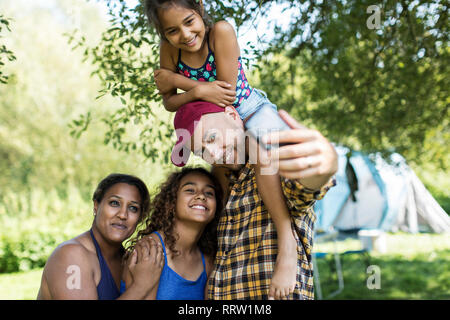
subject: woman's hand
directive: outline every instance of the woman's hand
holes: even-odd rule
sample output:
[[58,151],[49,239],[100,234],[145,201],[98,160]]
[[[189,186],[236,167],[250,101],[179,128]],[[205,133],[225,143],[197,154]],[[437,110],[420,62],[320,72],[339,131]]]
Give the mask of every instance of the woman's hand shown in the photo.
[[231,89],[231,85],[224,81],[219,81],[217,80],[212,82],[199,82],[199,85],[194,88],[196,97],[201,100],[213,103],[221,107],[225,107],[231,105],[235,102],[236,96],[236,90]]
[[164,263],[164,257],[162,248],[160,244],[150,237],[145,237],[137,243],[133,252],[131,253],[126,261],[126,265],[124,269],[124,280],[126,283],[126,287],[134,286],[139,287],[139,289],[146,293],[150,292],[159,283],[159,279]]
[[126,288],[130,287],[131,286],[133,282],[133,278],[131,273],[129,267],[132,263],[131,264],[132,259],[136,259],[138,257],[133,257],[136,253],[134,249],[132,252],[126,252],[123,262],[122,274],[121,279],[125,282]]
[[171,91],[176,88],[174,85],[174,81],[172,81],[172,78],[175,73],[169,70],[165,69],[159,69],[154,71],[154,77],[155,83],[159,91],[159,94],[163,95]]

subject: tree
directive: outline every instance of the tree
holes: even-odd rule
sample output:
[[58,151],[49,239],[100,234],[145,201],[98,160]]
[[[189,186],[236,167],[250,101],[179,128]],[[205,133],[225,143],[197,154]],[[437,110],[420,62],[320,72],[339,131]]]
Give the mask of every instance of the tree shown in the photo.
[[[326,133],[330,140],[368,152],[381,151],[386,155],[397,151],[411,161],[432,161],[448,167],[448,147],[449,143],[448,118],[449,59],[448,36],[448,2],[441,0],[399,1],[383,0],[375,7],[369,0],[313,1],[262,1],[229,0],[206,2],[206,8],[216,20],[225,18],[233,20],[238,28],[253,21],[260,16],[270,17],[269,7],[274,4],[283,5],[291,20],[288,30],[276,25],[274,31],[276,37],[266,51],[260,53],[258,80],[273,101]],[[148,26],[140,3],[130,9],[124,0],[107,1],[112,27],[105,31],[99,45],[87,48],[80,39],[72,38],[74,42],[86,48],[84,56],[96,65],[96,73],[104,83],[103,93],[121,97],[125,106],[104,120],[110,127],[105,141],[121,149],[140,149],[148,157],[154,160],[162,158],[167,162],[172,138],[171,117],[160,106],[160,99],[151,80],[152,71],[158,67],[158,38]],[[137,141],[124,141],[123,137],[134,123],[147,123]],[[284,56],[285,76],[273,77],[275,70],[280,67],[279,55]],[[427,148],[434,156],[423,155],[427,141],[442,141]],[[78,128],[86,129],[86,122],[81,119]]]
[[[412,162],[418,163],[432,161],[444,167],[449,166],[449,94],[450,80],[448,76],[450,69],[448,39],[448,1],[382,1],[376,6],[371,6],[372,1],[294,1],[289,9],[297,8],[290,30],[278,33],[277,44],[270,52],[284,52],[293,72],[309,76],[301,86],[306,102],[301,104],[307,118],[334,140],[368,152],[384,151],[386,155],[392,152],[399,152]],[[285,91],[277,96],[284,96]],[[269,66],[267,73],[272,72]]]
[[[69,187],[76,187],[89,200],[97,183],[111,172],[122,172],[137,175],[147,183],[150,189],[158,179],[162,179],[165,172],[158,166],[157,173],[141,154],[117,152],[110,146],[104,145],[104,138],[107,127],[98,119],[111,110],[119,109],[121,105],[120,100],[109,97],[99,100],[94,99],[102,87],[98,79],[90,76],[94,68],[90,64],[82,62],[83,54],[80,50],[72,50],[63,34],[72,30],[74,25],[71,21],[70,10],[75,7],[83,17],[79,33],[83,33],[86,43],[96,43],[101,35],[101,31],[107,29],[107,24],[98,5],[77,0],[68,1],[48,1],[45,7],[38,3],[31,4],[26,0],[17,0],[12,3],[0,2],[0,11],[15,21],[13,32],[8,35],[7,47],[14,52],[18,60],[8,65],[9,82],[0,86],[0,173],[0,185],[4,186],[8,192],[22,196],[30,190],[48,192],[56,189],[60,195],[65,195]],[[69,133],[68,124],[80,115],[90,112],[92,118],[89,124],[90,131],[78,139],[74,139]],[[0,198],[1,204],[4,193]]]
[[[6,58],[7,60],[12,61],[16,59],[12,51],[8,50],[5,45],[1,44],[0,47],[0,83],[6,84],[8,79],[8,76],[3,73],[2,68],[5,64],[3,59]],[[11,32],[11,30],[9,26],[10,20],[2,15],[0,15],[0,34],[4,28]],[[0,40],[2,38],[0,35]]]

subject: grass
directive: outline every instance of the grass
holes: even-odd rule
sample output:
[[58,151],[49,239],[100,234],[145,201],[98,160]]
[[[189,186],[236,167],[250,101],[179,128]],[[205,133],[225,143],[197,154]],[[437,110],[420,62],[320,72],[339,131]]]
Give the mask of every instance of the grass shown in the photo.
[[29,300],[36,299],[40,284],[43,268],[40,268],[26,272],[22,272],[5,274],[0,274],[0,300]]
[[[341,259],[344,281],[344,291],[331,299],[425,299],[450,299],[450,235],[422,234],[413,235],[400,233],[387,235],[387,252],[383,254],[372,252],[368,255],[356,254],[341,255]],[[334,260],[333,256],[329,255],[317,261],[320,272],[322,292],[325,298],[338,287]],[[366,272],[369,265],[378,266],[380,271],[380,284],[379,289],[369,289],[367,283],[372,283],[369,278],[374,272]],[[361,249],[361,243],[355,239],[348,239],[337,244],[337,251],[342,253],[348,250],[356,250]],[[315,245],[315,252],[333,252],[334,245],[329,243]]]
[[[387,252],[383,254],[373,252],[365,259],[363,255],[357,254],[341,255],[344,280],[344,290],[338,295],[332,298],[345,300],[356,299],[446,299],[450,299],[450,235],[422,234],[411,235],[411,234],[398,233],[387,235]],[[42,269],[36,269],[28,272],[0,274],[0,299],[4,300],[29,299],[35,299],[39,288],[42,273]],[[337,288],[337,279],[335,275],[333,256],[328,256],[317,261],[320,272],[322,292],[325,297]],[[367,284],[368,278],[371,274],[366,272],[368,265],[377,265],[380,269],[380,289],[368,289]],[[360,241],[353,239],[338,242],[337,247],[338,252],[361,249]],[[334,244],[330,243],[315,244],[315,251],[333,252]]]

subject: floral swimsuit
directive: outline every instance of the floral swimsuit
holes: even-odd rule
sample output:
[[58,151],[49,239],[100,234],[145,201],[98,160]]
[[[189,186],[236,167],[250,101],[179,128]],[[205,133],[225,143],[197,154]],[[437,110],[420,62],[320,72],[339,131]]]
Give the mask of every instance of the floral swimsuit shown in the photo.
[[[207,81],[211,82],[217,80],[216,66],[214,53],[211,49],[209,45],[209,38],[207,42],[208,48],[208,55],[205,62],[203,66],[199,68],[192,68],[187,65],[181,61],[181,49],[180,49],[178,58],[177,67],[177,71],[188,78],[195,80],[200,81],[206,82]],[[249,97],[252,91],[252,89],[248,83],[242,64],[242,60],[240,56],[238,59],[238,75],[236,87],[236,99],[233,105],[237,110],[241,103]]]

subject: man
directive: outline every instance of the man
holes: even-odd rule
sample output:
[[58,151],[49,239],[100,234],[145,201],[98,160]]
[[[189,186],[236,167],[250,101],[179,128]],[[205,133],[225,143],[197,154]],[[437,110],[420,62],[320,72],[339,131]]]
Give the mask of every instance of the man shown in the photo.
[[[172,152],[171,160],[175,165],[182,166],[186,163],[191,150],[213,165],[214,170],[227,177],[225,187],[228,192],[228,200],[219,220],[218,229],[218,249],[214,268],[208,283],[208,299],[272,299],[268,292],[277,254],[277,238],[274,224],[258,193],[252,158],[258,152],[253,139],[246,139],[244,124],[236,110],[232,107],[223,108],[207,102],[197,101],[182,106],[176,113],[174,122],[178,140]],[[294,292],[285,298],[292,299],[313,299],[313,271],[311,256],[315,215],[312,208],[315,201],[322,198],[335,181],[332,177],[337,171],[337,154],[333,147],[319,132],[305,128],[298,123],[284,111],[280,111],[280,116],[293,129],[286,131],[269,134],[262,139],[264,143],[279,143],[280,147],[271,150],[271,168],[277,168],[281,178],[282,188],[291,217],[294,236],[297,242],[297,282]]]

